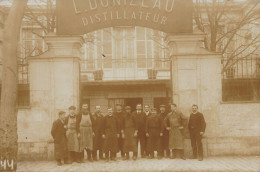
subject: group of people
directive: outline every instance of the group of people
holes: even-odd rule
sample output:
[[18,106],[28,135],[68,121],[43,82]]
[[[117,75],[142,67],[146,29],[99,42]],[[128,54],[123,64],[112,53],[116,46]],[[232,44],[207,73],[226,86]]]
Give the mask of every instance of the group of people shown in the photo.
[[[166,106],[161,104],[158,113],[155,107],[151,109],[149,105],[145,105],[143,109],[141,104],[137,104],[135,111],[132,111],[130,106],[126,106],[123,111],[122,105],[117,104],[114,113],[112,108],[108,108],[106,116],[102,114],[100,106],[96,106],[95,112],[91,114],[88,108],[88,104],[83,104],[80,113],[76,113],[76,106],[70,106],[68,115],[63,111],[59,111],[59,118],[53,124],[51,131],[54,141],[55,158],[58,165],[62,165],[62,159],[66,165],[73,162],[84,163],[84,155],[86,150],[87,159],[91,162],[101,160],[116,160],[116,154],[120,151],[122,159],[126,160],[130,159],[130,152],[133,152],[133,160],[137,160],[138,150],[138,143],[140,143],[140,150],[141,158],[155,158],[154,152],[157,151],[157,158],[160,159],[163,157],[175,159],[179,153],[181,159],[185,160],[184,151],[184,140],[183,136],[184,122],[184,116],[177,108],[177,104],[171,104],[170,113],[166,112]],[[206,124],[202,113],[198,112],[198,105],[192,105],[192,112],[189,119],[188,125],[193,153],[192,159],[196,159],[203,160],[202,136],[205,132]]]

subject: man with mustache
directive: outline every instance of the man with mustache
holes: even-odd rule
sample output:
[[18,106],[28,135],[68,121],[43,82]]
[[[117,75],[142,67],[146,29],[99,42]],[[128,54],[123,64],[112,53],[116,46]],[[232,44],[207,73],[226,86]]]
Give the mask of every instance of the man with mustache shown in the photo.
[[198,160],[201,161],[203,160],[203,152],[202,141],[202,137],[205,132],[206,124],[204,117],[202,113],[198,112],[198,105],[194,105],[196,104],[192,105],[192,112],[190,115],[188,126],[189,129],[191,142],[193,153],[192,159],[196,159],[198,155]]

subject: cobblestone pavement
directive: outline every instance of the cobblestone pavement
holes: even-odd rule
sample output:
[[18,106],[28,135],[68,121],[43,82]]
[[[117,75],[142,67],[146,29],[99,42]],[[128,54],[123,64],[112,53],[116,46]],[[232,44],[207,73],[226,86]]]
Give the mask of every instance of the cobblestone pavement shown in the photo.
[[221,171],[226,172],[260,172],[260,156],[255,156],[237,157],[231,156],[233,157],[208,157],[202,161],[187,159],[188,160],[174,159],[163,159],[159,160],[155,159],[139,159],[135,161],[131,160],[127,161],[120,160],[107,162],[103,161],[93,162],[94,163],[86,162],[81,164],[75,163],[68,165],[57,166],[55,161],[32,161],[28,162],[26,161],[22,162],[18,162],[18,167],[17,171],[20,172],[70,172],[74,171],[79,172],[91,172],[102,171],[106,172],[133,171],[147,171],[151,172],[156,171],[161,171],[166,172],[170,171],[187,172],[194,172],[192,171],[201,172],[210,171],[217,172]]

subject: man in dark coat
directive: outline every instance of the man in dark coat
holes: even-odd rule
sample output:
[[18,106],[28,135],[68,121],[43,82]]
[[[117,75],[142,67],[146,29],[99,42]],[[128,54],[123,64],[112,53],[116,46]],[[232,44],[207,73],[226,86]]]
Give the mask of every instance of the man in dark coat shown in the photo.
[[161,138],[163,135],[163,120],[161,116],[162,115],[157,114],[157,112],[155,108],[152,108],[151,113],[151,115],[147,118],[146,125],[146,137],[148,138],[147,141],[147,146],[146,148],[150,155],[150,158],[153,159],[154,157],[154,151],[158,151],[157,152],[158,159],[161,159],[161,147],[160,142]]
[[57,162],[57,165],[60,166],[62,165],[61,161],[62,159],[64,160],[64,164],[68,164],[68,158],[67,145],[66,130],[64,127],[65,113],[64,111],[60,111],[59,114],[59,119],[53,122],[53,125],[51,130],[51,134],[54,140],[54,146],[55,158]]
[[104,119],[104,123],[102,135],[102,138],[104,138],[104,145],[103,150],[105,153],[107,162],[110,159],[115,161],[116,159],[116,154],[118,150],[118,139],[120,135],[120,132],[117,119],[113,114],[112,108],[108,108],[108,113],[106,117]]
[[204,119],[204,117],[202,113],[198,112],[198,105],[194,105],[196,104],[192,105],[192,112],[190,115],[188,126],[190,134],[191,144],[193,152],[193,154],[192,159],[196,159],[198,154],[198,158],[200,162],[201,161],[203,160],[203,155],[202,138],[203,134],[205,133],[206,123]]
[[[161,138],[162,153],[162,157],[164,157],[164,152],[166,153],[166,157],[169,158],[170,158],[169,142],[169,131],[165,128],[167,127],[163,126],[163,136]],[[163,120],[166,118],[167,114],[166,109],[166,105],[160,105],[160,114]]]
[[123,126],[122,128],[123,132],[122,136],[124,139],[124,141],[123,150],[126,155],[127,156],[123,159],[125,160],[129,160],[129,152],[133,152],[133,159],[136,160],[137,158],[138,145],[137,144],[137,132],[138,132],[135,120],[131,113],[131,108],[130,106],[126,106],[125,108],[126,114],[123,120]]
[[92,130],[93,122],[93,118],[91,114],[88,109],[88,104],[83,104],[81,113],[78,116],[78,123],[80,135],[79,142],[80,160],[81,163],[85,162],[84,161],[84,150],[86,150],[88,158],[88,161],[92,162],[93,161],[92,157],[93,143],[93,128]]
[[93,143],[93,147],[92,156],[94,161],[97,161],[97,151],[99,151],[98,156],[100,160],[102,160],[104,159],[103,152],[103,145],[102,132],[102,128],[104,124],[104,117],[101,112],[101,108],[100,106],[96,106],[96,111],[93,116],[93,128],[94,134]]
[[165,127],[169,132],[169,149],[173,150],[172,151],[172,159],[175,159],[176,157],[176,153],[178,152],[180,153],[180,157],[184,160],[186,159],[184,155],[184,146],[183,129],[184,129],[183,124],[185,119],[182,113],[178,111],[177,110],[177,105],[175,104],[171,104],[171,111],[166,117],[164,120],[164,123]]
[[69,161],[75,161],[79,163],[80,163],[80,156],[79,151],[80,153],[79,142],[80,135],[79,126],[79,115],[76,115],[76,107],[74,106],[70,106],[69,109],[69,114],[66,118],[65,121],[65,126],[67,130],[66,133],[67,139],[67,143],[69,154]]
[[118,143],[119,149],[121,153],[121,156],[124,160],[125,154],[123,151],[123,145],[124,139],[122,137],[122,129],[123,121],[125,114],[126,113],[122,111],[122,105],[120,104],[116,104],[116,112],[114,112],[114,116],[117,118],[119,130],[120,130],[120,136],[118,140]]
[[145,132],[146,116],[142,110],[142,106],[141,104],[137,104],[136,109],[137,110],[132,113],[132,114],[135,120],[137,127],[138,132],[137,139],[137,146],[139,141],[140,142],[140,146],[141,156],[143,158],[145,158],[146,154],[146,140],[147,140]]

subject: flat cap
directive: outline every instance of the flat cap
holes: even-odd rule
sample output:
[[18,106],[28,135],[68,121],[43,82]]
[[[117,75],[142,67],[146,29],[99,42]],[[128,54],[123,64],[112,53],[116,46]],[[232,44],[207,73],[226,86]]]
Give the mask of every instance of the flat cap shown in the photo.
[[70,105],[69,110],[76,110],[76,107],[75,106],[71,106]]
[[165,107],[167,106],[163,104],[158,107]]
[[131,110],[131,107],[130,106],[126,106],[125,109],[125,110],[129,109],[127,110]]
[[61,115],[67,113],[64,111],[59,111],[59,113],[57,114]]

